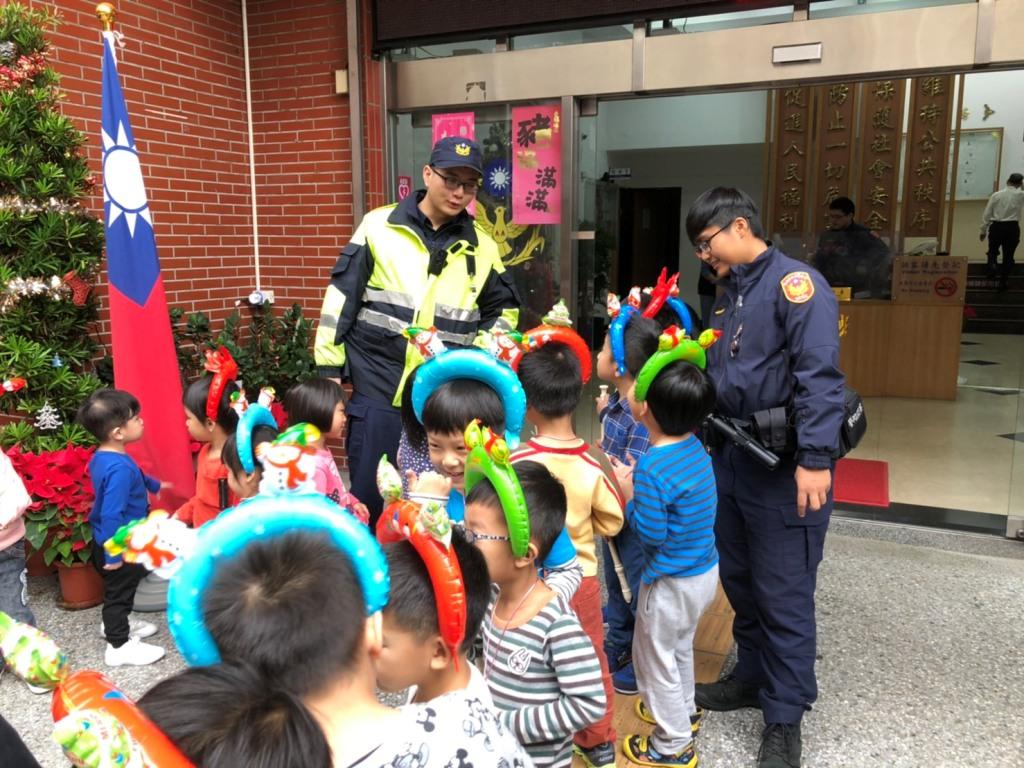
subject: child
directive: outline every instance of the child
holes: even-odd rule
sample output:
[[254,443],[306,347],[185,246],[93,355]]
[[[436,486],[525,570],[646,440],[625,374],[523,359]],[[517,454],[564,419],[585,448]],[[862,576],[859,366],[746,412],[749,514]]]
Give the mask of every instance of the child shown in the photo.
[[[603,345],[597,357],[596,372],[598,378],[615,386],[611,396],[604,394],[597,398],[597,409],[602,427],[601,449],[611,458],[623,463],[639,460],[649,448],[649,438],[646,428],[631,416],[627,394],[640,367],[657,349],[659,326],[655,320],[637,315],[629,320],[623,332],[625,357],[623,361],[615,361],[612,354],[610,334],[606,334]],[[629,597],[625,597],[609,543],[602,542],[605,581],[607,589],[606,632],[603,648],[612,674],[613,688],[620,693],[631,696],[637,693],[635,676],[630,658],[633,636],[635,604],[643,564],[642,549],[627,524],[614,538],[616,553],[629,587]],[[626,365],[621,375],[618,365]]]
[[227,471],[227,482],[233,494],[240,500],[250,498],[258,493],[260,481],[262,477],[262,465],[255,452],[258,445],[273,441],[278,435],[277,430],[266,425],[259,425],[252,430],[249,449],[252,471],[247,471],[243,464],[238,445],[237,433],[228,437],[223,446],[221,459]]
[[[220,566],[202,597],[204,620],[224,663],[253,665],[267,688],[286,691],[300,698],[324,731],[336,766],[368,768],[398,765],[458,766],[471,764],[476,768],[526,768],[526,758],[514,738],[479,699],[442,697],[433,702],[392,709],[379,702],[376,695],[374,662],[382,653],[379,613],[367,617],[364,594],[353,563],[324,533],[293,532],[252,542]],[[290,514],[284,501],[281,514]]]
[[[410,445],[424,445],[433,469],[451,481],[452,488],[447,505],[447,512],[453,522],[462,522],[465,512],[465,478],[464,474],[467,451],[464,434],[467,426],[476,419],[487,425],[498,435],[505,432],[505,414],[501,399],[491,387],[479,381],[468,379],[453,379],[442,384],[429,396],[424,405],[422,427],[410,435]],[[573,599],[582,573],[575,549],[567,531],[563,531],[541,561],[547,583],[567,600]],[[418,491],[418,485],[414,478],[409,484],[409,495],[414,499]]]
[[253,669],[233,664],[219,664],[206,667],[193,667],[158,683],[139,699],[138,707],[197,766],[245,766],[249,768],[332,768],[331,754],[324,734],[313,715],[296,695],[267,687]]
[[466,603],[465,635],[457,655],[453,655],[440,633],[437,602],[433,585],[424,561],[409,541],[396,542],[385,547],[391,581],[388,604],[383,611],[383,647],[376,664],[378,688],[389,693],[410,689],[409,702],[427,702],[446,694],[468,695],[493,708],[491,696],[481,673],[467,657],[473,646],[490,599],[490,581],[486,562],[479,550],[467,542],[461,531],[456,527],[452,532],[451,546],[461,571]]
[[694,432],[716,403],[713,383],[700,369],[665,352],[658,352],[642,369],[628,395],[633,416],[649,430],[651,447],[635,466],[617,463],[616,474],[628,500],[627,520],[645,549],[646,562],[641,579],[632,656],[642,699],[637,703],[637,715],[656,726],[650,737],[632,734],[623,740],[623,753],[633,762],[643,765],[696,767],[698,760],[692,741],[703,713],[694,706],[693,640],[699,618],[714,599],[718,581],[718,558],[713,527],[717,502],[716,486],[710,459]]
[[575,750],[590,768],[613,766],[615,758],[615,732],[612,722],[614,693],[603,645],[604,636],[600,586],[597,575],[596,536],[615,536],[623,525],[623,501],[612,479],[602,467],[601,458],[592,454],[590,447],[574,433],[572,418],[582,394],[582,375],[580,362],[565,344],[551,342],[523,356],[518,372],[528,402],[527,419],[536,429],[536,436],[512,455],[513,462],[529,459],[543,463],[564,485],[567,499],[566,524],[583,568],[583,580],[571,603],[584,629],[598,652],[607,704],[601,721],[575,735]]
[[313,378],[294,386],[285,394],[285,408],[291,425],[303,422],[314,425],[322,434],[315,444],[317,450],[316,459],[315,482],[317,491],[326,495],[336,503],[348,509],[363,522],[369,522],[368,508],[346,490],[333,455],[325,445],[325,438],[340,439],[345,423],[345,392],[336,381],[325,378]]
[[232,404],[231,396],[239,390],[233,381],[220,379],[213,374],[207,374],[191,383],[184,393],[184,406],[187,430],[192,439],[203,444],[197,457],[196,491],[194,496],[176,511],[174,516],[192,527],[198,528],[217,517],[221,511],[235,505],[238,500],[229,488],[227,471],[221,460],[224,443],[237,427],[238,415]]
[[32,501],[21,479],[13,468],[10,458],[0,450],[0,610],[19,621],[34,625],[35,619],[28,605],[24,539],[25,527],[22,516]]
[[99,446],[89,464],[89,472],[96,496],[89,520],[93,530],[93,561],[105,581],[101,628],[106,638],[105,663],[109,666],[153,664],[164,656],[164,648],[140,641],[156,633],[156,626],[144,621],[130,621],[129,616],[138,584],[148,573],[143,566],[126,562],[105,552],[103,545],[123,525],[146,516],[149,507],[147,492],[157,494],[163,485],[157,480],[145,475],[126,453],[126,445],[141,439],[144,429],[138,400],[127,391],[104,389],[93,393],[78,410],[77,421],[99,441]]
[[[544,558],[565,525],[566,494],[560,482],[541,464],[523,461],[513,467],[515,481],[521,487],[526,509],[506,511],[491,480],[481,479],[467,496],[465,528],[467,537],[481,549],[496,588],[483,629],[484,673],[503,722],[520,740],[538,768],[570,766],[572,734],[602,718],[607,698],[601,682],[601,665],[591,643],[568,603],[539,578],[536,562]],[[517,557],[512,552],[508,515],[528,515],[530,536],[525,556]]]

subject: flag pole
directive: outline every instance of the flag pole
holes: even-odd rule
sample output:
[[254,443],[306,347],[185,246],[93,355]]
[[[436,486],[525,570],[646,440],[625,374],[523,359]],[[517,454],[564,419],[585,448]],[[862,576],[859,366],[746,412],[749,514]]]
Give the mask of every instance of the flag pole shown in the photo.
[[103,25],[104,31],[108,33],[112,31],[113,24],[116,17],[116,10],[113,4],[108,2],[101,2],[96,7],[95,11],[96,15]]

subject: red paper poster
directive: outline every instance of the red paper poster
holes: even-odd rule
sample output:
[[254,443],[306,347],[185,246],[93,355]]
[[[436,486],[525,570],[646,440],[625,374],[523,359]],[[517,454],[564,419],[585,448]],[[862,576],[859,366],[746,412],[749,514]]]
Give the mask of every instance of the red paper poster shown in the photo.
[[412,181],[411,176],[405,175],[399,175],[397,181],[397,192],[398,200],[402,200],[409,196],[412,190]]
[[513,161],[513,205],[512,218],[518,224],[559,224],[561,219],[561,151],[560,110],[557,105],[512,107]]
[[458,113],[444,113],[432,115],[432,145],[442,138],[453,136],[464,138],[475,139],[475,114],[471,112],[462,112]]

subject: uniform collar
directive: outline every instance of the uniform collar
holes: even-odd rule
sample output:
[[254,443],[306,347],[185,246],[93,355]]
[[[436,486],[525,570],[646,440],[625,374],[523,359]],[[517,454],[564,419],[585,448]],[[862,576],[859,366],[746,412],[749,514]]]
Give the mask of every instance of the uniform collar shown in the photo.
[[465,209],[453,219],[435,230],[432,223],[418,206],[426,194],[426,190],[420,189],[399,202],[388,218],[389,224],[411,227],[425,238],[425,232],[450,229],[457,239],[465,239],[473,245],[477,245],[477,239],[473,220]]
[[767,250],[758,255],[753,262],[732,267],[730,271],[730,282],[735,286],[741,286],[745,287],[757,281],[771,263],[776,260],[778,251],[769,240]]

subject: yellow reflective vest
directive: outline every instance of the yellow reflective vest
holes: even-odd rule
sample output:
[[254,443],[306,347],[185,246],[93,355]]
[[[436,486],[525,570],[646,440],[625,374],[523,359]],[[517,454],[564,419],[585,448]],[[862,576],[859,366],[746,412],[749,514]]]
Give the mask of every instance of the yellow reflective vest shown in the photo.
[[351,242],[344,247],[332,271],[316,333],[314,352],[320,375],[350,379],[356,393],[400,406],[402,388],[409,372],[423,361],[420,355],[401,333],[406,326],[433,327],[448,347],[471,346],[479,331],[493,329],[514,330],[518,323],[520,301],[510,275],[504,269],[496,243],[465,213],[435,231],[426,228],[425,220],[417,205],[421,192],[395,204],[373,210],[364,217]]

